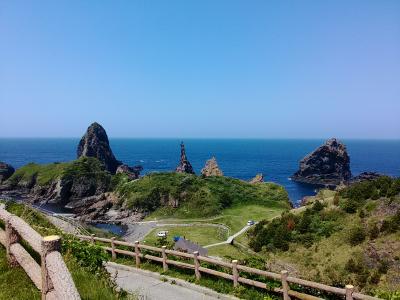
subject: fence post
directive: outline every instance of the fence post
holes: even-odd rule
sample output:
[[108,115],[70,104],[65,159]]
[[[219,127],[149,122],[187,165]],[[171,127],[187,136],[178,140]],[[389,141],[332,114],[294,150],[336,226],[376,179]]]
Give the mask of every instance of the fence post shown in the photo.
[[200,252],[197,251],[193,252],[194,263],[195,271],[195,275],[197,280],[200,280],[201,276],[200,269],[199,271],[200,264],[198,259],[199,253]]
[[41,264],[42,286],[41,295],[42,300],[46,300],[48,292],[54,289],[54,287],[49,276],[46,264],[46,256],[51,252],[56,251],[60,251],[61,245],[61,239],[59,236],[53,235],[55,236],[47,236],[42,239],[41,246]]
[[167,257],[166,250],[166,246],[162,246],[162,252],[163,264],[163,268],[164,272],[168,271]]
[[111,237],[111,246],[112,260],[116,260],[115,244],[115,237]]
[[94,244],[95,244],[95,238],[94,240],[95,234],[91,234],[91,243]]
[[238,260],[232,260],[232,269],[233,281],[234,287],[237,287],[238,286],[238,282],[239,274],[237,266]]
[[282,286],[283,294],[283,299],[286,300],[290,300],[289,293],[288,295],[289,287],[287,280],[288,275],[288,271],[284,270],[282,270],[281,273]]
[[17,232],[12,226],[10,223],[10,218],[12,218],[12,216],[5,221],[6,245],[6,250],[7,258],[9,265],[13,267],[18,266],[18,263],[16,259],[11,253],[10,248],[12,244],[19,242],[20,238]]
[[353,295],[354,290],[354,286],[352,285],[347,285],[345,286],[346,294],[346,298],[344,299],[348,300],[352,300],[353,298],[352,293]]
[[140,256],[139,241],[135,241],[135,251],[136,267],[139,268],[140,266]]

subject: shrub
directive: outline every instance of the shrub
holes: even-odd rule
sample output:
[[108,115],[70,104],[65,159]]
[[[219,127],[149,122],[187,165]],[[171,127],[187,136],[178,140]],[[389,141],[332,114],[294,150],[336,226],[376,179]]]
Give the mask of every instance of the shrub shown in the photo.
[[101,269],[103,261],[107,261],[108,257],[104,250],[101,247],[91,243],[82,241],[74,237],[70,236],[66,236],[62,240],[62,252],[70,254],[75,257],[80,265],[89,269],[94,272]]
[[339,193],[336,193],[333,200],[333,204],[336,206],[340,205],[339,204],[339,198],[340,200],[339,195]]
[[386,260],[381,260],[379,261],[378,272],[381,274],[386,274],[388,272],[389,266],[389,262]]
[[369,280],[368,281],[372,284],[378,284],[380,281],[381,275],[378,271],[374,271],[370,276]]
[[370,239],[376,239],[379,235],[380,231],[376,223],[374,222],[375,223],[371,224],[368,230],[368,235]]
[[354,213],[356,212],[359,205],[356,200],[350,199],[346,199],[342,201],[340,205],[343,210],[348,213]]
[[353,246],[357,245],[361,243],[365,240],[366,236],[366,235],[365,231],[363,227],[359,225],[357,225],[349,229],[348,234],[348,240],[349,244]]
[[315,201],[312,207],[313,211],[318,212],[322,210],[323,210],[324,206],[321,202],[317,200],[318,201]]

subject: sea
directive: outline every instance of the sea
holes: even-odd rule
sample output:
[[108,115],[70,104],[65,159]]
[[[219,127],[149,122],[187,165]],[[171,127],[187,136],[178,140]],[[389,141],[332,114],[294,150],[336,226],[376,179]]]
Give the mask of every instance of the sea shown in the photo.
[[[275,182],[285,187],[293,204],[297,206],[303,197],[313,195],[317,192],[318,186],[298,183],[290,180],[290,176],[298,169],[299,161],[306,155],[324,143],[324,139],[184,139],[187,155],[196,173],[199,174],[207,159],[215,156],[220,167],[226,176],[247,180],[259,173],[263,174],[266,181]],[[179,162],[181,139],[158,139],[112,138],[110,144],[116,158],[129,165],[143,165],[143,174],[151,172],[164,172],[173,171]],[[76,158],[76,150],[79,140],[78,138],[0,138],[0,160],[18,168],[30,162],[43,164],[48,163],[69,161]],[[351,170],[354,176],[365,171],[373,171],[392,176],[400,176],[400,140],[346,140],[342,140],[346,144],[351,160]]]

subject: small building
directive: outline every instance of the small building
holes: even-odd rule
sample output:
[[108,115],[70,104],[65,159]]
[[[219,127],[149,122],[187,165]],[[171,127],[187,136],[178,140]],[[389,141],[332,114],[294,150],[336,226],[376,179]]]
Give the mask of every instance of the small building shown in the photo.
[[189,253],[193,253],[196,251],[198,251],[200,256],[207,256],[208,252],[208,250],[195,243],[181,237],[175,242],[174,249],[174,250]]

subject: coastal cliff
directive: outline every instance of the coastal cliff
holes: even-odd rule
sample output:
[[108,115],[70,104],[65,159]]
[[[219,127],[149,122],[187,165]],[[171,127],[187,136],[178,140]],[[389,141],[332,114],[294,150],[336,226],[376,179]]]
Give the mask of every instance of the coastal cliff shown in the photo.
[[11,177],[15,170],[12,166],[6,163],[2,162],[0,162],[0,184],[4,181]]
[[299,170],[291,177],[295,181],[312,184],[329,185],[338,185],[343,182],[347,182],[351,179],[350,162],[350,158],[347,152],[346,146],[341,142],[334,138],[327,140],[325,144],[321,146],[314,151],[303,158],[300,162]]

